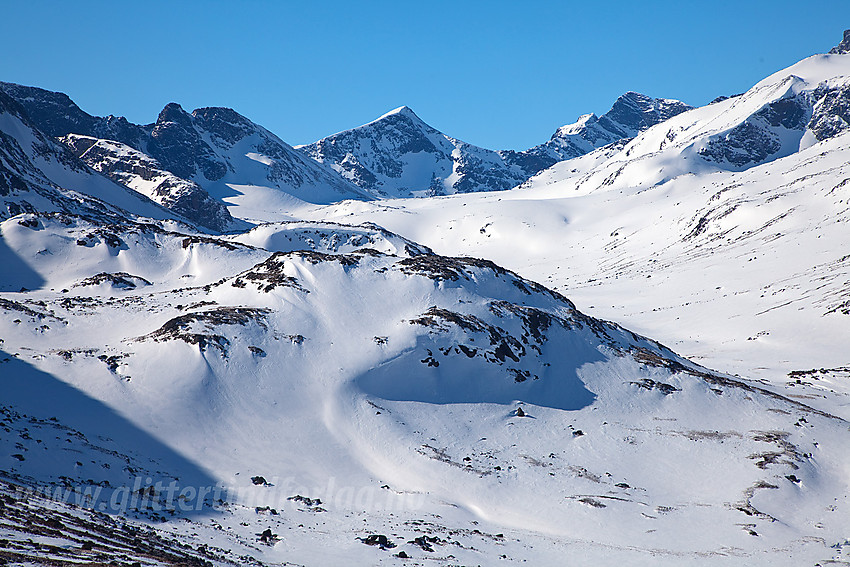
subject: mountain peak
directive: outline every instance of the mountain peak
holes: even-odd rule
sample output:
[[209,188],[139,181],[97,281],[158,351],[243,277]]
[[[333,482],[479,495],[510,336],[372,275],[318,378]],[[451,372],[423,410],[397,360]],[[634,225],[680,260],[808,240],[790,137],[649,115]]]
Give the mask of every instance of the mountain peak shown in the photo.
[[609,130],[624,137],[631,137],[653,125],[668,119],[680,113],[693,108],[679,100],[656,98],[632,91],[628,91],[619,97],[608,112],[599,118]]
[[835,47],[828,52],[831,54],[846,54],[850,53],[850,29],[844,31],[843,40]]
[[411,108],[405,105],[392,110],[388,112],[381,116],[378,120],[397,115],[416,120],[421,121],[421,120],[414,112]]
[[624,105],[626,105],[643,109],[650,109],[653,107],[666,100],[667,99],[658,99],[633,91],[629,91],[619,96],[612,106],[612,111]]
[[157,119],[158,124],[169,122],[173,122],[187,126],[191,126],[191,117],[177,102],[171,102],[166,105],[160,113]]

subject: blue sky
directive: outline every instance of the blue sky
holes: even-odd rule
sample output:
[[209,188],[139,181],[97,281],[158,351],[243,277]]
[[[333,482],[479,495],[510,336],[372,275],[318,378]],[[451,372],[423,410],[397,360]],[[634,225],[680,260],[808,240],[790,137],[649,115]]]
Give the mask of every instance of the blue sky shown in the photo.
[[151,123],[165,104],[174,100],[189,110],[203,106],[231,106],[295,146],[365,123],[398,106],[409,105],[429,124],[464,141],[495,149],[522,149],[546,141],[556,128],[587,112],[603,113],[626,90],[703,105],[719,95],[742,92],[763,77],[813,53],[824,52],[839,42],[844,28],[850,28],[850,0],[812,2],[775,0],[644,2],[438,1],[421,2],[351,1],[134,2],[50,1],[4,2],[0,34],[0,79],[66,92],[87,112],[98,115],[117,114],[139,123]]

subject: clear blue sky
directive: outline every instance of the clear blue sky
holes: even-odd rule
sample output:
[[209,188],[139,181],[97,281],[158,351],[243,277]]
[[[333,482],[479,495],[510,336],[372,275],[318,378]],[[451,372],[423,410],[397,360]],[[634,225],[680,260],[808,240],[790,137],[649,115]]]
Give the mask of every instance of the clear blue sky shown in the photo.
[[230,106],[296,146],[366,122],[397,106],[410,105],[426,122],[452,136],[486,147],[523,149],[546,140],[558,126],[574,121],[581,113],[606,111],[619,94],[631,90],[701,105],[720,95],[742,92],[764,76],[838,43],[845,28],[850,28],[850,0],[814,1],[757,0],[585,2],[520,0],[399,2],[383,1],[172,1],[28,1],[3,2],[0,26],[0,79],[66,92],[87,112],[98,115],[117,114],[139,123],[153,122],[163,105],[174,100],[189,110],[203,106]]

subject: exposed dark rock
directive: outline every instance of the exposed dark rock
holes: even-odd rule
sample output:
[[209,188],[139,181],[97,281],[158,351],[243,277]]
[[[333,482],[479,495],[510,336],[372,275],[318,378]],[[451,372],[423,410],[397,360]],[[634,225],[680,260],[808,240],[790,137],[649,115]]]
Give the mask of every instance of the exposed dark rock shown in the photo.
[[147,286],[153,284],[146,279],[139,276],[132,275],[125,272],[111,273],[103,272],[83,279],[73,287],[82,287],[99,285],[103,283],[108,283],[113,287],[118,289],[131,290],[141,286]]
[[424,536],[419,536],[408,542],[410,544],[416,545],[420,547],[423,551],[430,552],[434,552],[433,544],[440,545],[444,544],[446,542],[437,537],[433,536],[422,535]]
[[216,327],[224,325],[245,325],[253,323],[266,329],[265,317],[269,310],[261,308],[233,307],[224,307],[207,311],[188,313],[174,318],[168,321],[157,330],[138,339],[143,340],[165,341],[170,340],[182,340],[190,344],[197,344],[202,351],[211,346],[217,348],[222,354],[226,354],[226,348],[231,342],[222,335],[212,332]]
[[258,533],[260,541],[268,545],[272,545],[280,539],[277,534],[274,534],[270,528],[266,528],[260,535]]
[[275,253],[265,261],[238,275],[231,282],[232,287],[243,288],[249,282],[257,286],[257,288],[267,293],[278,287],[288,287],[307,292],[295,278],[284,273],[284,269],[287,259],[291,258],[291,253]]
[[834,137],[850,128],[850,84],[838,88],[827,90],[815,105],[808,127],[819,141]]
[[184,111],[178,103],[169,103],[161,112],[151,131],[151,139],[148,146],[149,153],[165,168],[179,177],[191,180],[200,174],[208,181],[216,181],[222,178],[227,171],[227,164],[219,158],[210,146],[204,142],[199,133],[194,127],[192,116]]
[[634,381],[630,383],[646,390],[652,390],[654,389],[659,391],[666,395],[672,394],[674,392],[681,390],[669,384],[652,380],[647,378],[644,378],[638,381]]
[[781,138],[775,129],[781,127],[787,130],[798,130],[801,136],[810,117],[810,106],[807,95],[797,95],[772,102],[721,136],[712,138],[698,153],[706,160],[716,162],[727,162],[737,167],[764,162],[782,149]]
[[850,53],[850,30],[845,30],[844,32],[842,41],[835,47],[828,52],[831,54],[846,54]]
[[385,535],[381,534],[372,534],[364,538],[359,538],[364,544],[374,546],[378,546],[382,549],[389,549],[397,546]]

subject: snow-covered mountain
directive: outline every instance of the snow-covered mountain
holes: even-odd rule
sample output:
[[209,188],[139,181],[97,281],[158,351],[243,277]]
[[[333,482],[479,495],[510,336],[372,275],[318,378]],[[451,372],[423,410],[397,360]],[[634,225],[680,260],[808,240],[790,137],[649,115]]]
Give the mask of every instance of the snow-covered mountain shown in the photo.
[[653,186],[683,175],[702,175],[720,171],[740,171],[791,155],[845,131],[850,123],[849,97],[850,91],[846,59],[842,54],[815,55],[768,77],[743,94],[717,101],[712,104],[680,114],[639,134],[619,151],[587,170],[580,170],[568,162],[561,163],[540,174],[541,179],[553,180],[566,175],[580,173],[576,187],[581,191]]
[[[197,185],[218,200],[232,206],[234,216],[251,220],[272,220],[279,217],[281,210],[298,202],[327,203],[350,199],[369,199],[367,195],[331,170],[297,152],[272,133],[230,109],[218,107],[200,108],[189,114],[176,103],[167,104],[154,123],[143,126],[133,124],[121,117],[95,117],[84,112],[66,95],[37,88],[0,82],[0,88],[19,102],[35,125],[49,136],[61,137],[73,134],[117,142],[134,149],[147,157],[121,152],[120,156],[128,156],[128,162],[120,167],[132,186],[148,186],[147,172],[134,181],[130,179],[139,159],[148,162],[155,160],[161,168],[186,181]],[[219,206],[194,189],[192,199],[169,198],[163,200],[176,205],[183,211],[193,209],[191,218],[200,224],[211,223],[219,227],[227,224]]]
[[553,162],[513,151],[496,152],[471,145],[443,134],[425,123],[409,108],[404,105],[365,125],[330,136],[314,143],[296,148],[320,163],[327,164],[353,183],[379,198],[396,197],[427,196],[510,189]]
[[194,181],[218,198],[237,205],[237,215],[244,214],[240,209],[254,209],[254,214],[268,214],[269,202],[264,200],[275,191],[311,203],[328,203],[348,199],[367,199],[366,195],[330,170],[303,156],[273,134],[230,109],[218,107],[196,109],[191,115],[173,103],[166,106],[152,127],[146,153],[154,157],[168,170],[182,178]]
[[[350,200],[310,206],[284,192],[287,152],[310,161],[231,110],[166,107],[156,124],[143,127],[77,113],[63,95],[16,90],[26,109],[0,90],[0,497],[0,560],[17,564],[294,565],[839,565],[849,561],[850,363],[847,359],[850,270],[846,230],[850,217],[850,57],[847,35],[835,53],[809,58],[762,81],[746,93],[677,114],[679,104],[627,94],[614,106],[621,111],[564,131],[562,150],[615,126],[630,135],[548,168],[510,191],[463,193],[483,170],[501,181],[522,169],[500,153],[472,148],[430,129],[404,108],[341,138],[378,164],[389,196],[438,162],[454,175],[461,157],[472,168],[440,185],[443,199]],[[274,221],[209,235],[176,216],[177,202],[186,194],[230,200],[235,216]]]
[[25,111],[12,99],[0,91],[0,196],[2,203],[0,218],[4,219],[26,212],[53,212],[79,214],[109,222],[135,215],[159,219],[172,219],[176,217],[147,198],[94,172],[62,145],[42,133],[30,122]]
[[635,92],[629,92],[620,96],[609,111],[598,117],[594,114],[586,114],[580,117],[577,122],[563,126],[557,130],[550,140],[543,144],[527,150],[528,154],[551,158],[554,163],[578,157],[604,146],[634,137],[639,133],[674,116],[694,108],[677,100],[654,98]]
[[511,189],[538,172],[558,162],[585,154],[592,150],[633,136],[649,127],[691,108],[680,101],[652,98],[630,91],[619,98],[608,112],[598,118],[592,114],[582,116],[577,123],[561,127],[548,142],[522,152],[509,150],[495,151],[480,148],[443,134],[425,123],[409,107],[401,107],[363,126],[338,133],[308,145],[296,147],[316,160],[328,164],[349,180],[379,198],[441,195]]
[[[795,558],[815,559],[846,534],[846,422],[757,384],[701,368],[656,342],[583,314],[566,298],[487,261],[439,256],[388,232],[366,226],[297,223],[255,228],[243,238],[201,237],[127,223],[113,232],[125,245],[115,256],[88,221],[60,221],[48,215],[25,215],[2,223],[3,240],[44,282],[38,291],[2,295],[4,394],[3,478],[25,485],[103,488],[94,502],[107,511],[129,485],[142,503],[121,515],[154,527],[167,541],[176,534],[225,563],[228,549],[263,562],[389,564],[452,555],[461,564],[494,564],[505,559],[550,565],[577,541],[591,562],[614,558],[675,564],[721,553],[732,544],[739,560],[784,559],[774,548],[793,546]],[[189,487],[229,487],[197,506]],[[76,544],[54,554],[91,557]],[[20,521],[12,531],[25,535],[33,530]]]

